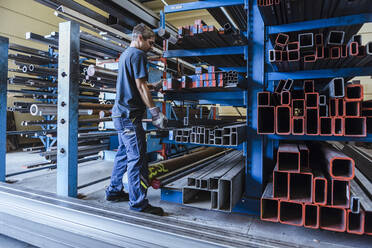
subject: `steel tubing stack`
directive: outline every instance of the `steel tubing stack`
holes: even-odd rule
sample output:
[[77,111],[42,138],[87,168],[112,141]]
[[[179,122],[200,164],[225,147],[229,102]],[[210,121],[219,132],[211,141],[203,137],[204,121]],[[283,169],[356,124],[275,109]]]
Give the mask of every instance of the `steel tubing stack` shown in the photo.
[[355,35],[349,31],[331,30],[327,32],[320,32],[316,33],[312,32],[295,34],[292,33],[288,34],[278,33],[276,37],[272,37],[273,49],[269,51],[269,59],[275,70],[280,71],[314,70],[319,69],[337,68],[370,66],[372,63],[372,42],[362,45],[361,35]]
[[[315,229],[321,229],[339,232],[347,232],[355,234],[370,234],[371,226],[370,218],[372,209],[372,201],[354,180],[355,172],[355,161],[331,145],[324,145],[314,144],[310,146],[310,150],[305,144],[280,144],[277,153],[276,166],[273,172],[272,180],[268,183],[261,199],[261,220],[281,223]],[[317,156],[309,156],[312,154],[317,154]]]
[[345,85],[344,78],[334,78],[322,89],[317,92],[315,88],[315,84],[313,80],[306,80],[302,82],[302,90],[292,88],[293,80],[280,80],[275,89],[274,94],[268,91],[258,92],[258,117],[257,130],[258,134],[298,135],[329,136],[363,137],[367,136],[367,113],[363,113],[362,108],[362,104],[364,96],[363,91],[363,87],[359,81],[352,81]]
[[293,1],[289,0],[257,0],[258,6],[266,25],[276,25],[320,19],[334,17],[365,13],[371,13],[372,8],[368,0],[357,1],[341,0],[329,0],[325,1],[319,0],[312,1],[302,0],[297,0]]

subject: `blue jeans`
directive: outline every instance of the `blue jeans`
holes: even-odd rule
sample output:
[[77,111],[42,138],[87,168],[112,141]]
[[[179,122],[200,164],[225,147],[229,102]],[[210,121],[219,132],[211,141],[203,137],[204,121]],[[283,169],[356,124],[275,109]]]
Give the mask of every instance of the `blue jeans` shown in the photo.
[[127,118],[113,118],[113,121],[115,128],[118,132],[119,147],[115,159],[112,173],[110,186],[106,190],[106,195],[118,193],[123,189],[122,179],[125,172],[127,172],[128,176],[129,200],[129,205],[132,210],[140,211],[148,205],[148,201],[146,198],[148,185],[148,174],[149,176],[148,165],[146,155],[146,139],[145,132],[142,125],[142,118],[136,118],[133,122]]

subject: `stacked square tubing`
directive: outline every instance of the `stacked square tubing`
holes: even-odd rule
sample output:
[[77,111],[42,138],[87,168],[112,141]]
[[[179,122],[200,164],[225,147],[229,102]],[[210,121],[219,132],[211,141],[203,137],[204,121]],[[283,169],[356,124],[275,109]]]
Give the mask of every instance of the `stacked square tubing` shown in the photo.
[[[271,37],[275,48],[269,51],[269,60],[276,70],[281,71],[289,71],[308,70],[334,68],[371,66],[372,62],[372,41],[363,46],[361,35],[354,35],[350,38],[345,36],[346,35],[344,31],[334,31],[336,30],[325,33],[301,33],[297,35],[280,33],[275,37]],[[345,39],[350,39],[349,41]]]
[[202,67],[196,67],[195,71],[195,75],[185,76],[178,78],[173,78],[175,77],[168,78],[163,81],[163,91],[179,91],[187,89],[193,89],[212,88],[216,88],[237,87],[239,82],[240,77],[237,71],[231,71],[227,72],[217,71],[214,66],[208,66],[208,73],[203,73]]
[[245,124],[239,124],[235,125],[229,125],[221,127],[215,127],[193,126],[192,128],[174,129],[173,132],[175,142],[180,143],[205,144],[204,145],[229,146],[237,146],[246,140],[246,130],[247,128]]
[[308,147],[302,144],[281,144],[278,149],[277,156],[277,163],[273,173],[273,181],[269,182],[261,198],[261,219],[263,220],[298,226],[304,226],[308,228],[329,230],[340,232],[346,232],[357,234],[371,234],[372,220],[371,222],[372,209],[367,204],[363,204],[363,211],[359,206],[359,198],[361,194],[353,194],[352,201],[350,198],[350,184],[355,184],[353,179],[355,168],[354,160],[348,157],[341,152],[329,145],[317,145],[319,151],[311,150],[318,155],[316,161],[309,162],[309,157],[310,153]]
[[258,93],[258,134],[299,135],[341,136],[356,137],[365,137],[367,134],[366,116],[362,116],[361,107],[363,99],[363,87],[358,81],[354,81],[345,86],[343,78],[334,78],[322,91],[323,95],[315,91],[313,80],[304,80],[302,90],[292,91],[293,80],[280,80],[273,94],[267,91]]
[[233,151],[217,160],[211,164],[200,169],[188,175],[186,184],[182,189],[182,196],[183,204],[200,208],[209,209],[227,212],[231,212],[236,203],[241,199],[244,187],[244,166],[245,162],[242,151]]

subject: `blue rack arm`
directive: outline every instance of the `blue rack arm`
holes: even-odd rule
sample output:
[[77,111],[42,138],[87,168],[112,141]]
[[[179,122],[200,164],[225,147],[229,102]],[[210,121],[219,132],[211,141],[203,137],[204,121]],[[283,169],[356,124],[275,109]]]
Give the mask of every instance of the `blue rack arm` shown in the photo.
[[198,1],[186,3],[171,5],[169,5],[164,7],[164,14],[173,13],[187,11],[198,10],[203,9],[214,8],[231,6],[236,5],[245,5],[246,1],[244,0],[231,0],[227,1],[221,0],[208,0],[204,1]]
[[164,58],[188,57],[208,56],[229,55],[245,54],[245,46],[234,46],[232,47],[208,48],[200,49],[191,49],[169,50],[164,52],[163,55]]
[[306,71],[284,72],[272,72],[268,73],[267,77],[269,81],[284,79],[288,79],[289,78],[294,80],[299,79],[313,79],[326,78],[345,77],[368,76],[372,75],[372,67],[358,67],[356,68],[341,68],[333,69],[311,70]]
[[308,30],[326,28],[330,27],[334,27],[354,25],[363,24],[368,22],[372,22],[372,12],[367,14],[363,14],[347,16],[331,18],[327,19],[323,19],[308,21],[301,22],[288,24],[272,26],[267,27],[267,34],[269,35],[273,34],[291,32]]

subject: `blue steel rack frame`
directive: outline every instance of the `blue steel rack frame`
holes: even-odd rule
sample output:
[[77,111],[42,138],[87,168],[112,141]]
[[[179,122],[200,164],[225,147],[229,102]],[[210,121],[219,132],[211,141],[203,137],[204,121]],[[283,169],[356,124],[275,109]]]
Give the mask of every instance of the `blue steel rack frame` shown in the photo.
[[[198,93],[197,98],[202,99],[207,103],[221,103],[227,105],[231,105],[238,104],[247,108],[247,120],[248,132],[247,140],[241,147],[246,158],[245,179],[245,192],[240,202],[234,207],[233,212],[238,212],[258,215],[260,211],[260,205],[259,201],[263,189],[264,177],[265,173],[263,164],[268,160],[272,162],[273,154],[273,149],[275,141],[269,141],[268,137],[257,135],[257,128],[255,120],[257,117],[257,92],[262,91],[265,87],[264,59],[265,43],[264,25],[255,0],[237,0],[225,1],[208,0],[165,6],[164,12],[161,16],[161,23],[165,24],[165,14],[178,12],[221,7],[236,5],[243,5],[247,11],[248,31],[245,33],[249,41],[247,46],[204,49],[182,50],[164,51],[164,57],[193,56],[198,56],[243,54],[247,62],[246,68],[236,68],[240,71],[247,72],[248,80],[247,89],[240,92],[240,93],[226,94],[226,92]],[[166,189],[162,189],[161,195],[163,200],[171,201],[181,203],[182,201],[181,192]],[[220,69],[230,70],[233,68],[221,68]],[[241,95],[239,99],[236,98],[238,94]]]

